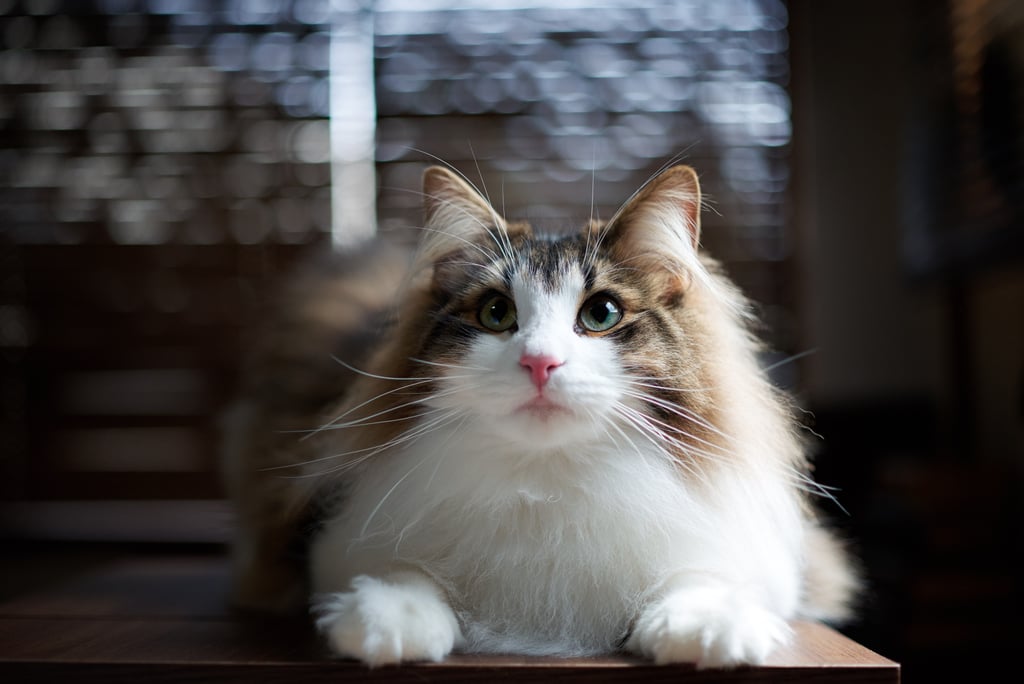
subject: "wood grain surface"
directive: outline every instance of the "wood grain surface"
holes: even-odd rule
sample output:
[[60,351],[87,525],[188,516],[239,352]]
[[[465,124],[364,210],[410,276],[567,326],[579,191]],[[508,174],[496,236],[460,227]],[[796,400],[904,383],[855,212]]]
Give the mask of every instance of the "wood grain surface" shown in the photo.
[[774,654],[767,665],[726,670],[696,670],[691,664],[662,667],[625,654],[575,659],[455,655],[440,663],[369,669],[356,662],[331,658],[305,618],[288,619],[236,614],[225,603],[228,580],[227,561],[222,556],[196,555],[125,557],[46,591],[13,597],[0,604],[0,679],[3,683],[60,681],[89,682],[329,682],[352,681],[395,682],[547,681],[562,682],[799,682],[898,683],[900,666],[821,624],[794,622],[795,642]]

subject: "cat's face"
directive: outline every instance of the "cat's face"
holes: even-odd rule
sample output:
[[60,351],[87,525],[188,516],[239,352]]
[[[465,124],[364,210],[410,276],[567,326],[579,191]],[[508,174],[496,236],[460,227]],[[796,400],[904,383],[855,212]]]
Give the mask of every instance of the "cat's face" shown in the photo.
[[440,307],[432,317],[438,321],[423,351],[451,366],[444,369],[439,396],[431,404],[459,410],[488,426],[499,438],[544,447],[608,437],[608,413],[628,397],[631,350],[646,307],[636,287],[612,276],[612,265],[605,260],[586,257],[586,244],[576,237],[552,242],[517,238],[509,255],[497,255],[485,263],[446,264],[445,284],[437,292]]
[[430,170],[425,188],[428,198],[437,199],[427,228],[432,234],[423,250],[432,272],[428,302],[414,326],[419,332],[415,352],[419,368],[435,378],[428,405],[492,433],[498,441],[541,450],[570,444],[625,439],[624,425],[647,426],[677,418],[666,407],[687,404],[694,396],[676,396],[700,383],[699,328],[685,297],[695,259],[697,189],[692,173],[675,173],[636,196],[607,226],[589,225],[576,234],[550,239],[535,236],[528,225],[506,223],[475,193],[449,172]]

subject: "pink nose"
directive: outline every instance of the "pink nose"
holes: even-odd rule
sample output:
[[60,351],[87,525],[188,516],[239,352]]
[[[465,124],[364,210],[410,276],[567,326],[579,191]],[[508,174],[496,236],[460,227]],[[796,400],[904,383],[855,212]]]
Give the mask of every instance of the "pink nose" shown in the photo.
[[520,360],[520,365],[529,371],[533,383],[538,389],[542,389],[549,380],[551,372],[563,364],[564,362],[553,356],[542,354],[535,355],[531,354],[523,354]]

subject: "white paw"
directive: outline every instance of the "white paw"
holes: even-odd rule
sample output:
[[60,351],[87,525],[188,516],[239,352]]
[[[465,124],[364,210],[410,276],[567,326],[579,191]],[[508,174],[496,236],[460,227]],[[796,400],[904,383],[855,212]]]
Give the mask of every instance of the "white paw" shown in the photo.
[[388,581],[364,576],[352,580],[352,592],[332,594],[314,608],[318,614],[317,625],[337,654],[359,659],[371,666],[394,664],[406,661],[440,661],[463,639],[455,614],[428,578],[405,575]]
[[791,631],[786,621],[761,606],[743,599],[725,587],[700,587],[673,591],[649,605],[640,616],[626,645],[629,650],[653,659],[658,664],[694,662],[698,668],[721,667],[763,663],[772,651],[789,640]]

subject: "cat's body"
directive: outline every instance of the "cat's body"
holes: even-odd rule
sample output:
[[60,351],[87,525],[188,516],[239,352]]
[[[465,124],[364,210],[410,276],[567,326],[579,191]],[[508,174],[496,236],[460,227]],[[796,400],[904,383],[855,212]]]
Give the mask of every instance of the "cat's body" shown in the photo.
[[[286,389],[286,380],[267,380],[236,407],[230,426],[228,476],[242,515],[237,555],[240,602],[267,605],[294,602],[303,590],[283,560],[295,529],[312,521],[308,571],[320,626],[334,650],[373,664],[441,658],[455,647],[471,651],[564,654],[599,653],[622,647],[662,662],[695,661],[705,666],[760,662],[788,637],[791,618],[845,619],[856,581],[846,554],[810,511],[807,466],[788,404],[759,370],[746,301],[711,259],[698,252],[700,196],[695,174],[685,166],[667,170],[642,189],[606,224],[591,223],[578,233],[545,239],[525,224],[508,224],[476,193],[450,172],[434,167],[424,177],[427,217],[423,239],[404,279],[388,273],[399,288],[363,284],[364,299],[306,291],[307,305],[330,320],[385,311],[397,290],[397,306],[366,355],[329,347],[359,326],[322,326],[320,357],[335,356],[325,374],[309,373],[311,389]],[[278,360],[268,378],[300,367],[283,339],[265,357]],[[320,427],[304,435],[282,431]]]

